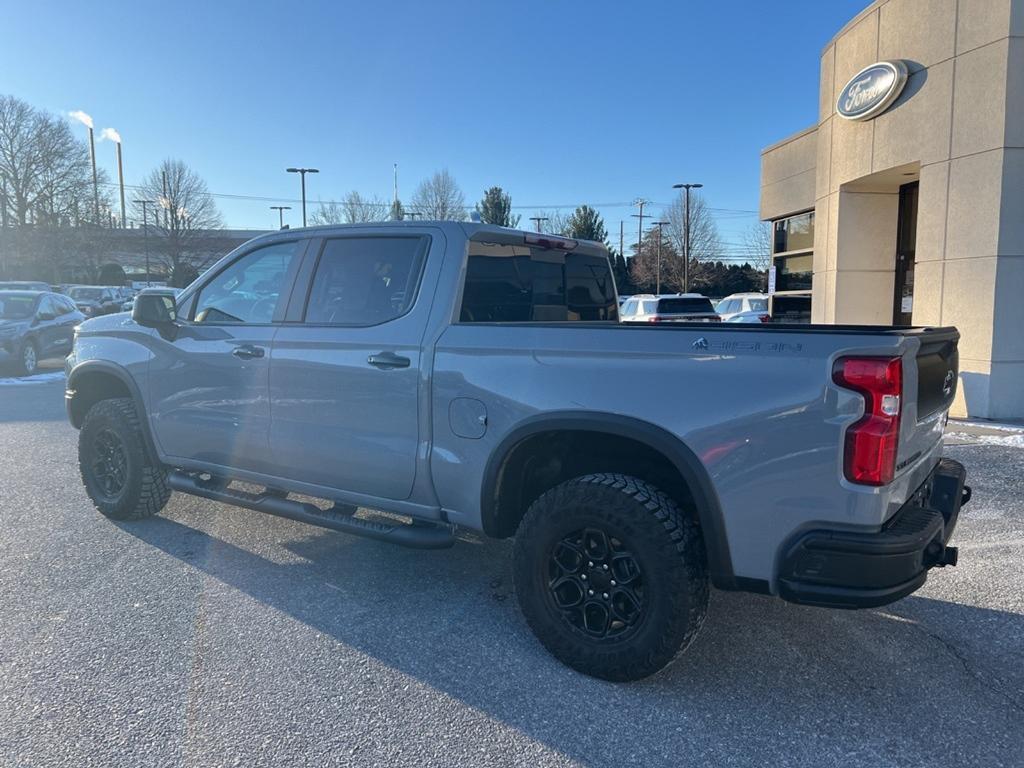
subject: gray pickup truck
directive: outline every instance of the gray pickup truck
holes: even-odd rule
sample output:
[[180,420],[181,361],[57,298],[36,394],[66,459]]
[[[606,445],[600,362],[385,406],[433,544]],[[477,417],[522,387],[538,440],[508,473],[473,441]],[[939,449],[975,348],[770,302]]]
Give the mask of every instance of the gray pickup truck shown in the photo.
[[514,539],[513,570],[517,598],[529,625],[552,654],[584,673],[612,680],[635,680],[661,669],[690,643],[705,618],[710,586],[775,595],[796,603],[841,608],[880,606],[919,589],[931,567],[956,564],[956,549],[947,544],[969,491],[962,466],[941,456],[943,429],[957,384],[957,330],[948,328],[622,323],[606,251],[601,244],[476,224],[402,222],[284,231],[257,238],[225,257],[177,297],[140,294],[132,311],[83,322],[67,362],[67,411],[79,434],[80,467],[86,491],[100,512],[113,519],[138,519],[160,512],[173,490],[354,534],[420,548],[449,548],[460,528]]

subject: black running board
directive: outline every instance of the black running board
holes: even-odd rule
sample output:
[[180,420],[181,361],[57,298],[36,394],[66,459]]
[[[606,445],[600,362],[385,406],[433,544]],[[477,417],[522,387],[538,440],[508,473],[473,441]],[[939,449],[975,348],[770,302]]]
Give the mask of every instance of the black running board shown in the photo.
[[197,477],[180,471],[169,473],[168,483],[173,490],[293,520],[350,534],[383,541],[411,548],[428,549],[440,549],[452,547],[455,539],[452,530],[448,527],[431,523],[387,523],[357,518],[347,514],[321,509],[312,504],[300,502],[267,493],[254,494],[225,487],[207,485]]

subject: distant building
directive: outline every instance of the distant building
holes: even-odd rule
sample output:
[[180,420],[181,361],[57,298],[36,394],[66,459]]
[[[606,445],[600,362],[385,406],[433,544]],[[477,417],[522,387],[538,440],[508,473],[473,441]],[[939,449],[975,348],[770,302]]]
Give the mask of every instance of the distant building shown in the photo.
[[953,414],[992,418],[1024,418],[1024,17],[1024,0],[878,0],[854,18],[823,48],[818,123],[762,151],[760,217],[773,222],[774,306],[779,314],[806,315],[816,323],[955,325],[961,332],[959,359],[961,378]]

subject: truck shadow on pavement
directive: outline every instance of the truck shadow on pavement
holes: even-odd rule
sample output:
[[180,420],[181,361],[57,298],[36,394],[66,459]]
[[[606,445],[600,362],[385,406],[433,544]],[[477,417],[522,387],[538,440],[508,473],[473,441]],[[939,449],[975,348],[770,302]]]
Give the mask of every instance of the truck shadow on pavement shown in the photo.
[[[217,520],[172,507],[167,512],[217,530],[217,537],[166,517],[120,526],[131,535],[272,608],[579,761],[592,764],[678,764],[682,754],[715,755],[711,762],[828,764],[834,761],[960,764],[986,756],[993,762],[1020,758],[1024,709],[1024,616],[915,596],[878,611],[844,612],[798,607],[767,596],[713,592],[708,620],[693,646],[667,672],[628,686],[583,677],[552,659],[532,636],[516,607],[510,579],[510,542],[463,537],[451,551],[421,552],[354,538],[218,507]],[[255,535],[262,551],[270,540],[282,542],[272,561],[249,550]],[[971,723],[940,725],[948,713],[960,713],[969,705]],[[338,683],[327,677],[322,684],[328,690]]]

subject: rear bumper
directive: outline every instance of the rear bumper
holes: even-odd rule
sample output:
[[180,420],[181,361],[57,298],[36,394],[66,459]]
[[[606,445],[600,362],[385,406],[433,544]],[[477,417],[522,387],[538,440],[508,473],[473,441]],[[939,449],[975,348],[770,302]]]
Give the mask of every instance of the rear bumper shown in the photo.
[[800,534],[787,544],[780,569],[779,592],[784,599],[794,603],[841,608],[863,608],[884,605],[906,596],[923,585],[930,568],[956,564],[957,548],[946,546],[954,530],[960,509],[970,498],[970,489],[965,484],[966,473],[962,465],[950,459],[941,459],[927,479],[911,498],[877,533],[861,533],[833,530],[816,530]]

